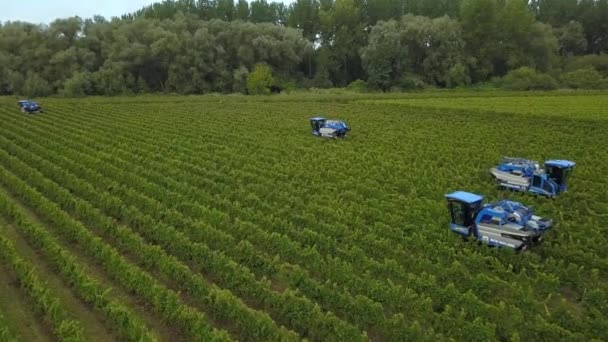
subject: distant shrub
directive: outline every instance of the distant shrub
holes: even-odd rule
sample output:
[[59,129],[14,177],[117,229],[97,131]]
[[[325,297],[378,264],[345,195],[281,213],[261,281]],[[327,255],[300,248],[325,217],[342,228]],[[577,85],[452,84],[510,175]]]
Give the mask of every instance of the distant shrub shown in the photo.
[[397,88],[401,90],[419,90],[423,89],[427,86],[426,85],[422,78],[418,76],[413,74],[409,74],[401,78],[399,82],[398,83]]
[[252,72],[248,75],[247,80],[247,90],[250,95],[269,95],[271,92],[271,88],[274,84],[274,80],[272,74],[272,72],[269,66],[265,64],[257,64]]
[[602,78],[602,76],[595,68],[589,67],[590,68],[581,69],[573,71],[566,73],[562,76],[562,84],[570,88],[577,89],[600,89],[604,88],[607,84],[606,80]]
[[330,79],[329,73],[326,68],[322,68],[321,70],[317,72],[312,82],[312,87],[315,88],[329,88],[333,87],[333,83]]
[[289,81],[285,82],[284,82],[282,86],[283,91],[286,93],[290,93],[298,89],[296,82],[292,80]]
[[582,69],[594,68],[604,77],[608,77],[608,55],[594,55],[576,56],[568,59],[565,63],[564,68],[566,72],[574,71]]
[[348,90],[355,92],[366,92],[367,90],[367,85],[365,81],[358,79],[349,84],[347,87]]
[[40,97],[47,96],[51,94],[52,90],[48,82],[43,78],[36,73],[30,72],[27,76],[23,85],[22,91],[23,95],[30,97]]
[[500,87],[509,90],[549,90],[556,89],[558,85],[557,81],[552,77],[550,75],[539,72],[534,69],[527,67],[522,67],[510,72],[499,81]]
[[449,88],[453,88],[461,86],[467,86],[471,84],[471,79],[468,70],[463,64],[459,63],[449,68],[447,76],[447,81],[446,86]]
[[60,92],[62,96],[73,97],[80,97],[92,94],[93,88],[93,83],[91,74],[87,72],[77,72],[64,82],[63,88]]

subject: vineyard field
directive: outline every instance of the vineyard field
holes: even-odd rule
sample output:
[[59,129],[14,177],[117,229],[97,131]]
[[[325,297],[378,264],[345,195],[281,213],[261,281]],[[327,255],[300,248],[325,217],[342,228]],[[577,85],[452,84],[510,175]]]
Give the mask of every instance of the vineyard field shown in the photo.
[[[450,340],[485,341],[608,340],[608,93],[499,93],[439,92],[407,95],[284,95],[260,97],[210,95],[187,97],[171,96],[40,100],[45,112],[37,115],[20,114],[15,98],[0,98],[0,341],[58,340],[83,341],[366,341],[427,341]],[[505,198],[533,206],[536,212],[557,222],[540,246],[522,253],[484,246],[451,234],[444,194],[457,190],[479,193],[491,202]],[[519,156],[537,160],[568,159],[577,163],[567,191],[553,200],[497,189],[488,171],[504,156]],[[327,140],[311,136],[309,118],[317,115],[344,120],[353,128],[345,140]]]
[[605,120],[608,116],[608,97],[604,95],[572,95],[566,96],[562,95],[545,95],[540,102],[539,97],[525,96],[473,97],[415,98],[407,99],[361,100],[365,103],[398,104],[414,107],[445,109],[458,109],[466,112],[471,110],[504,113],[512,113],[543,116],[559,116],[564,118]]

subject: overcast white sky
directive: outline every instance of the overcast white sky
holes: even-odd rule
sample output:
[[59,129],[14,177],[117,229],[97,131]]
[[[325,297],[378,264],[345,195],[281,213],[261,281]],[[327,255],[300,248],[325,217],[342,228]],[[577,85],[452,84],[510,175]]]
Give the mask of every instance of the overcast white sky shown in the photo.
[[83,18],[88,18],[98,14],[108,18],[132,12],[145,6],[155,2],[154,0],[0,0],[0,21],[26,21],[36,23],[49,23],[58,18],[64,18],[77,15]]
[[[58,18],[64,18],[78,15],[82,18],[89,18],[95,15],[102,15],[108,19],[114,16],[119,16],[139,9],[145,6],[163,0],[0,0],[0,22],[13,21],[25,21],[35,23],[49,23]],[[290,3],[292,0],[282,0],[286,3]]]

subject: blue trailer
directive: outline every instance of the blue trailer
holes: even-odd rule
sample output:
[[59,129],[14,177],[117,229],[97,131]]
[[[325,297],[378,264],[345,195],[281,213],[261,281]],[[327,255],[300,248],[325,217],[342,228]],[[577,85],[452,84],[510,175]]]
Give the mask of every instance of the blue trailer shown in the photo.
[[537,161],[520,158],[513,158],[505,157],[499,165],[489,170],[496,180],[499,187],[516,191],[526,191],[538,195],[554,198],[560,193],[567,191],[567,182],[574,169],[575,163],[568,160],[549,160],[544,163],[544,168],[541,168]]
[[483,196],[463,191],[457,191],[445,196],[448,202],[448,207],[451,219],[450,230],[465,237],[471,236],[482,242],[491,246],[508,247],[517,250],[523,250],[528,249],[541,243],[543,234],[553,226],[552,220],[534,215],[533,210],[517,202],[505,200],[495,203],[483,204]]

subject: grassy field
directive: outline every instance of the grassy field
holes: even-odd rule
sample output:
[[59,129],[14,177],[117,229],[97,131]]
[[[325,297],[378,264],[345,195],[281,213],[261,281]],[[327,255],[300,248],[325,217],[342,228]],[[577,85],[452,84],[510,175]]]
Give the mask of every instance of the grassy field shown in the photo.
[[[264,97],[222,96],[184,97],[173,96],[44,100],[45,114],[21,115],[14,99],[0,98],[0,341],[14,337],[20,340],[214,340],[279,341],[307,339],[313,341],[498,340],[608,340],[608,203],[608,94],[439,93],[404,95],[296,95]],[[485,195],[489,201],[508,198],[532,205],[537,213],[557,221],[543,245],[523,253],[486,247],[451,234],[444,194],[461,189]],[[552,200],[498,190],[487,171],[504,156],[517,156],[540,160],[557,158],[577,161],[568,192]],[[344,142],[312,137],[308,117],[321,116],[346,120],[353,130]]]

